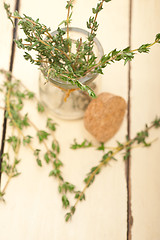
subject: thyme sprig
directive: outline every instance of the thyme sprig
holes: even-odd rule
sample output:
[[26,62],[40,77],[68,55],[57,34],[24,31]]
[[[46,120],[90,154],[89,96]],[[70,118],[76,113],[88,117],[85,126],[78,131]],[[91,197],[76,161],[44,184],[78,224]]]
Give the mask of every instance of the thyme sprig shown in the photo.
[[103,8],[103,6],[104,2],[108,2],[112,0],[100,0],[99,4],[98,2],[96,8],[92,8],[92,12],[94,16],[89,17],[89,20],[87,22],[87,28],[90,29],[90,33],[88,37],[88,57],[87,61],[89,61],[89,57],[92,56],[93,53],[94,39],[96,37],[96,33],[98,29],[99,24],[98,24],[97,20],[98,14]]
[[[160,43],[160,33],[156,35],[155,41],[150,44],[143,44],[138,48],[133,50],[129,47],[125,48],[122,50],[117,50],[116,48],[107,54],[103,55],[98,63],[97,57],[94,52],[94,39],[97,33],[98,27],[97,17],[99,13],[103,8],[104,3],[110,2],[112,0],[100,0],[95,8],[92,8],[93,17],[92,15],[87,22],[87,27],[90,31],[88,38],[85,42],[80,38],[73,42],[69,35],[69,26],[71,22],[73,4],[75,0],[69,0],[66,5],[67,13],[67,19],[62,21],[60,25],[64,24],[66,31],[58,25],[57,34],[52,36],[50,28],[39,22],[39,19],[35,20],[24,14],[21,16],[17,11],[12,14],[9,5],[3,3],[8,16],[8,17],[13,23],[12,19],[16,18],[19,22],[18,23],[22,30],[24,31],[26,38],[15,40],[17,47],[22,49],[25,51],[24,58],[34,64],[39,66],[46,79],[55,78],[71,84],[73,88],[77,88],[87,92],[92,98],[96,97],[94,91],[87,86],[81,83],[79,79],[89,74],[96,74],[98,73],[103,74],[103,69],[108,65],[117,61],[124,60],[124,64],[134,59],[135,53],[148,53],[151,47],[157,43]],[[36,58],[34,59],[30,53],[31,51],[36,53]],[[72,45],[75,44],[76,51],[72,52]],[[64,37],[66,33],[67,37]]]
[[[154,121],[149,125],[151,126],[146,125],[144,130],[141,131],[137,133],[135,137],[130,140],[129,141],[127,136],[126,139],[128,140],[124,143],[117,142],[117,146],[113,149],[115,150],[110,150],[103,154],[103,155],[98,165],[91,168],[90,172],[87,175],[84,180],[85,185],[83,189],[80,194],[77,195],[75,203],[70,209],[70,211],[65,215],[65,219],[66,221],[70,220],[73,215],[75,212],[78,203],[83,199],[85,199],[85,193],[87,189],[94,181],[97,175],[102,171],[103,167],[107,166],[110,161],[113,160],[117,160],[115,157],[119,152],[124,151],[123,154],[123,160],[127,160],[131,149],[133,148],[135,144],[140,145],[144,147],[148,147],[151,146],[151,142],[147,142],[147,140],[146,140],[149,136],[149,131],[153,128],[160,128],[160,118],[156,117]],[[84,141],[80,144],[74,141],[74,145],[73,143],[74,148],[72,149],[76,149],[85,147]],[[98,149],[104,151],[104,147],[102,143]]]
[[[51,165],[51,169],[48,176],[53,176],[58,182],[58,190],[62,195],[62,204],[66,209],[70,203],[67,194],[68,192],[76,194],[75,186],[67,181],[65,181],[62,175],[61,168],[63,165],[62,161],[59,159],[60,149],[60,145],[54,134],[56,130],[57,125],[51,117],[46,116],[46,124],[45,129],[39,129],[37,125],[29,118],[29,114],[21,114],[26,100],[35,100],[37,103],[37,110],[39,114],[42,114],[45,110],[44,106],[39,102],[34,93],[30,91],[18,80],[13,77],[10,72],[4,70],[0,70],[0,73],[4,74],[5,78],[4,84],[1,89],[4,94],[5,98],[5,106],[6,116],[12,129],[12,134],[6,138],[6,143],[12,148],[11,151],[9,146],[8,149],[1,157],[2,161],[1,173],[7,175],[7,180],[2,189],[0,189],[0,200],[4,200],[4,196],[6,192],[7,187],[12,178],[18,176],[20,173],[17,168],[20,161],[18,157],[19,150],[22,145],[31,150],[36,161],[39,167],[43,167],[44,163]],[[35,135],[33,136],[26,134],[26,129],[31,127],[35,131]],[[37,143],[38,147],[34,146],[35,144],[35,138],[39,142]],[[8,82],[8,79],[13,80]],[[39,146],[43,144],[43,147]]]

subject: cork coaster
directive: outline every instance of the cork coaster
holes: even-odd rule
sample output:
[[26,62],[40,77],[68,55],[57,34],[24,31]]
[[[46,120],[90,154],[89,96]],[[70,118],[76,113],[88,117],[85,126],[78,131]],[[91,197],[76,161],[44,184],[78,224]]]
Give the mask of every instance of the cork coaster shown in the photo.
[[122,97],[118,96],[108,93],[105,92],[100,94],[97,98],[91,101],[87,108],[85,112],[84,119],[84,123],[85,127],[97,140],[101,142],[105,142],[111,138],[118,130],[123,120],[126,108],[126,103],[124,99]]

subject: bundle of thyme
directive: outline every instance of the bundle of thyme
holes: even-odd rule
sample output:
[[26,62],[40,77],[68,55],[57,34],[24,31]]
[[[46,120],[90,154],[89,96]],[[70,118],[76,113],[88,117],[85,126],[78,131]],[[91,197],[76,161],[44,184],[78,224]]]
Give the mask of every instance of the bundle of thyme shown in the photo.
[[[129,47],[119,50],[115,49],[104,55],[102,57],[98,62],[93,49],[94,45],[94,39],[97,33],[99,23],[98,25],[97,19],[99,12],[103,9],[103,5],[112,0],[99,0],[96,7],[92,9],[93,16],[91,16],[87,22],[87,27],[89,32],[87,40],[83,42],[81,38],[76,40],[75,44],[76,46],[76,51],[72,53],[72,46],[73,42],[69,34],[69,26],[71,22],[72,12],[74,0],[68,0],[66,5],[67,13],[67,17],[60,25],[64,24],[66,31],[59,26],[56,35],[52,36],[50,28],[39,22],[39,19],[35,20],[24,14],[22,16],[16,11],[12,14],[10,11],[10,6],[5,3],[4,4],[8,17],[13,23],[13,19],[18,19],[18,24],[24,32],[27,38],[23,39],[15,40],[17,47],[22,49],[25,51],[24,58],[34,64],[39,66],[47,80],[51,78],[58,78],[64,82],[68,82],[75,87],[87,92],[91,97],[95,97],[95,92],[87,86],[81,83],[82,82],[78,80],[90,73],[95,74],[99,73],[103,75],[103,68],[116,61],[124,60],[124,64],[133,59],[136,52],[143,53],[149,53],[150,47],[157,43],[160,43],[160,33],[156,35],[155,42],[148,44],[143,44],[138,48],[133,50]],[[31,56],[30,51],[36,51],[36,60]]]

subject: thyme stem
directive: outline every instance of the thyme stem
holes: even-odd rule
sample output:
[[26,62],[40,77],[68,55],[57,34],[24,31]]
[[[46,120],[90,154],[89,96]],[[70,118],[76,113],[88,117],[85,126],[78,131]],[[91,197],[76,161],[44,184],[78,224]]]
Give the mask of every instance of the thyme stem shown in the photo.
[[[11,171],[9,172],[11,172],[8,177],[7,181],[4,186],[1,192],[2,197],[4,195],[9,184],[11,180],[14,176],[13,170],[14,170],[16,164],[16,160],[18,156],[20,146],[20,142],[19,144],[17,144],[15,151],[15,159],[11,167]],[[9,144],[8,151],[9,153],[9,148],[10,146]]]
[[[108,63],[116,59],[116,58],[122,54],[123,54],[123,51],[122,51],[117,54],[111,57],[104,62],[102,63],[104,64]],[[84,77],[85,76],[90,72],[91,72],[96,68],[98,68],[101,64],[101,59],[98,63],[89,69],[85,71],[87,72],[84,73]],[[147,49],[159,42],[159,40],[155,40],[152,44],[150,44],[147,46],[146,47]],[[137,49],[131,50],[130,49],[129,53],[133,53],[138,51],[138,47]]]
[[[160,119],[156,119],[150,126],[146,126],[145,130],[136,134],[136,136],[132,139],[122,144],[119,143],[117,147],[112,151],[109,151],[106,155],[105,153],[101,161],[97,166],[92,168],[87,179],[86,181],[85,179],[85,185],[83,189],[79,194],[75,203],[71,209],[71,211],[70,212],[66,214],[66,221],[67,221],[71,218],[75,211],[77,205],[83,198],[84,195],[85,197],[85,193],[87,189],[91,184],[93,181],[95,177],[106,164],[108,164],[109,161],[114,159],[115,161],[115,155],[125,149],[126,149],[127,153],[125,154],[128,154],[128,149],[132,149],[132,145],[133,147],[136,145],[133,145],[136,141],[138,145],[144,144],[142,145],[145,147],[146,147],[150,146],[153,141],[149,143],[146,143],[145,139],[148,135],[148,131],[154,127],[160,127]],[[127,159],[125,155],[123,159]]]

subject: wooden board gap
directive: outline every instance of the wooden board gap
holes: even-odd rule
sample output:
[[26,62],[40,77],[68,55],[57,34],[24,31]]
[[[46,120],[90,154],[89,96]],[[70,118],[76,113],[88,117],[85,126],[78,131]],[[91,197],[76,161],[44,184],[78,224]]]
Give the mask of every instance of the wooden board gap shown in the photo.
[[[1,170],[2,160],[2,156],[4,152],[5,142],[6,133],[7,129],[7,125],[6,110],[4,110],[3,121],[3,127],[1,140],[0,157],[0,186],[1,184]],[[14,20],[15,27],[14,27],[12,32],[12,36],[11,39],[12,37],[11,51],[9,67],[9,71],[12,72],[14,63],[15,51],[15,42],[12,40],[16,39],[17,33],[17,19]],[[20,0],[16,0],[15,3],[14,11],[19,11],[20,7]]]

